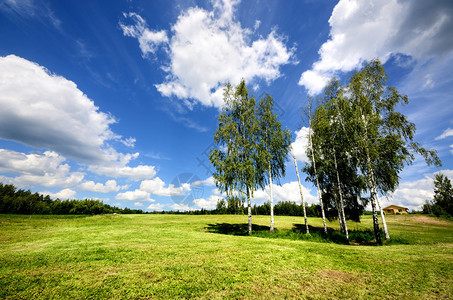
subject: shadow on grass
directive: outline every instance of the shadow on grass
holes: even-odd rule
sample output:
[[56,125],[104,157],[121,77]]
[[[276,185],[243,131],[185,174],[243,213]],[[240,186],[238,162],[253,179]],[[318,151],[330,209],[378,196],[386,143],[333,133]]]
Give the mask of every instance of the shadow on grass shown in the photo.
[[[376,245],[374,233],[372,229],[358,230],[353,230],[349,231],[349,241],[347,240],[345,235],[339,231],[332,228],[327,228],[327,235],[322,227],[309,226],[309,230],[310,234],[306,234],[305,224],[294,224],[292,229],[288,231],[280,231],[276,228],[273,234],[269,234],[270,227],[268,226],[257,225],[253,224],[252,227],[253,231],[251,236],[266,238],[271,238],[297,240],[304,240],[318,242],[342,244],[361,245]],[[248,224],[216,223],[218,224],[209,224],[205,229],[209,232],[221,234],[241,236],[247,236],[248,228]],[[407,241],[398,239],[396,240],[391,239],[384,244],[407,244]],[[382,239],[384,240],[384,234],[381,230]]]
[[[205,228],[210,232],[231,235],[244,236],[248,235],[248,223],[242,224],[219,223],[216,224],[210,224]],[[269,226],[264,226],[260,225],[252,224],[252,230],[256,232],[256,231],[261,232],[269,232],[270,228]]]

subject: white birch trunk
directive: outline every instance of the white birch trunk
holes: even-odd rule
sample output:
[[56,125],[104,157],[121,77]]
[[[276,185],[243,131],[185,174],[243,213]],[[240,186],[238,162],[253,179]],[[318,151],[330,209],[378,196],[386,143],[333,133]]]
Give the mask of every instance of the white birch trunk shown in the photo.
[[336,172],[338,188],[340,198],[339,202],[340,206],[339,209],[341,213],[341,217],[343,224],[344,234],[345,234],[347,239],[349,240],[349,236],[347,227],[345,215],[344,211],[343,198],[342,190],[340,185],[340,181],[337,164],[336,155],[334,151],[334,159]]
[[274,212],[273,195],[272,183],[271,166],[269,162],[269,178],[270,196],[270,210],[271,218],[270,233],[273,234],[274,232]]
[[247,186],[247,196],[248,214],[248,235],[251,235],[252,233],[252,217],[251,206],[251,202],[249,189]]
[[310,118],[309,137],[309,142],[311,150],[312,161],[314,169],[316,179],[317,187],[317,193],[319,201],[321,206],[321,210],[325,234],[327,234],[327,229],[325,215],[322,198],[321,189],[320,191],[319,181],[317,175],[316,167],[313,149],[311,133],[311,120]]
[[[373,171],[371,165],[371,161],[369,153],[369,149],[367,144],[364,145],[366,151],[367,161],[367,178],[368,188],[370,192],[370,196],[372,209],[373,219],[373,224],[376,240],[379,245],[382,245],[382,241],[380,233],[379,224],[376,208],[376,197],[374,179]],[[364,126],[366,139],[368,139],[367,130],[367,123],[364,113],[361,114]]]
[[295,155],[293,155],[294,162],[297,176],[299,187],[301,199],[303,207],[304,219],[305,221],[306,233],[309,234],[309,230],[308,223],[307,219],[305,202],[304,200],[302,187],[298,170],[297,161]]
[[374,184],[375,194],[376,196],[377,206],[380,212],[381,216],[382,224],[384,231],[385,235],[385,239],[389,239],[390,238],[386,222],[385,217],[385,215],[380,205],[380,203],[376,188],[376,187]]

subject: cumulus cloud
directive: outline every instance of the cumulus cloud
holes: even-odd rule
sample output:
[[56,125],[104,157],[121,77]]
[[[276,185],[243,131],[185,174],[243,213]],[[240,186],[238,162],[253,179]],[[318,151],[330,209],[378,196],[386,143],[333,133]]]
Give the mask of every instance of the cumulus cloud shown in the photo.
[[194,199],[192,202],[194,206],[198,209],[204,208],[202,209],[207,209],[211,210],[216,208],[217,202],[218,201],[223,198],[224,197],[222,197],[218,195],[212,195],[206,199],[202,198]]
[[298,161],[307,163],[310,161],[309,160],[306,154],[306,150],[308,146],[309,142],[308,141],[308,136],[309,128],[307,127],[302,127],[300,130],[295,132],[296,136],[295,141],[291,144],[292,154],[295,155],[295,156]]
[[402,182],[394,193],[389,194],[387,198],[386,197],[380,198],[382,208],[391,204],[399,205],[410,208],[410,209],[419,210],[423,204],[425,204],[426,200],[432,200],[434,195],[434,180],[435,174],[440,173],[444,174],[451,179],[453,178],[453,170],[448,170],[442,170],[442,171],[430,174],[425,175],[423,179],[412,181]]
[[74,199],[76,195],[76,193],[74,190],[70,189],[64,189],[59,192],[55,193],[44,191],[39,193],[43,195],[49,195],[51,198],[58,199],[56,198],[64,200],[69,199]]
[[67,187],[75,185],[81,182],[84,177],[84,173],[78,172],[70,172],[70,166],[65,163],[65,158],[58,154],[52,151],[47,151],[42,154],[38,153],[26,154],[10,150],[0,149],[0,173],[8,174],[10,176],[0,175],[0,181],[7,183],[13,184],[20,187],[31,186],[60,187]]
[[[283,201],[290,201],[298,203],[301,203],[301,199],[299,186],[297,181],[292,181],[281,185],[273,185],[273,190],[274,204]],[[263,190],[259,190],[254,193],[254,200],[258,202],[264,202],[269,201],[270,189],[269,191],[269,185]],[[311,194],[311,189],[309,189],[302,184],[302,188],[304,199],[304,201],[308,204],[318,203],[317,197]]]
[[111,116],[100,111],[89,98],[78,89],[75,83],[60,76],[52,74],[42,66],[19,57],[12,55],[5,57],[0,57],[0,120],[0,138],[21,143],[39,149],[49,149],[65,158],[70,158],[90,165],[90,171],[114,177],[130,177],[137,180],[154,177],[155,173],[154,166],[146,166],[130,167],[126,166],[131,160],[137,158],[139,154],[125,154],[119,153],[108,143],[112,141],[118,141],[133,148],[135,138],[123,139],[109,128],[116,120]]
[[168,187],[165,187],[165,182],[158,177],[151,180],[146,180],[142,181],[140,185],[140,189],[154,195],[165,196],[183,196],[187,192],[191,191],[190,183],[184,183],[179,187],[177,187],[173,184],[169,184]]
[[173,210],[188,211],[192,209],[188,206],[190,205],[184,204],[176,204],[178,203],[168,206]]
[[96,183],[93,181],[86,181],[80,184],[78,187],[81,190],[94,192],[103,193],[117,192],[121,189],[125,189],[129,187],[128,185],[120,186],[116,184],[118,183],[114,180],[109,180],[104,184],[100,183]]
[[152,202],[156,201],[150,198],[150,193],[147,192],[139,189],[137,189],[133,191],[129,191],[122,193],[120,193],[115,196],[115,199],[119,200],[134,201],[143,201]]
[[[410,1],[384,0],[376,1],[342,0],[335,7],[329,20],[329,24],[331,28],[329,40],[322,45],[319,51],[320,59],[313,64],[312,69],[304,72],[301,76],[299,84],[305,86],[311,94],[319,93],[331,77],[338,72],[347,72],[359,67],[364,61],[378,58],[385,63],[392,56],[403,54],[408,56],[421,66],[433,57],[444,57],[453,53],[453,37],[451,33],[453,29],[453,5],[451,1],[445,0],[431,2],[421,1]],[[425,82],[425,88],[433,87],[435,83],[430,75]]]
[[124,166],[120,165],[117,166],[113,165],[91,165],[88,169],[93,172],[117,178],[118,177],[126,177],[135,180],[140,180],[154,177],[156,175],[156,171],[154,166],[143,165],[139,165],[135,167]]
[[164,210],[162,209],[166,206],[164,204],[158,203],[152,203],[154,204],[150,204],[147,208],[148,209],[157,211],[158,210]]
[[5,57],[0,57],[0,104],[2,108],[0,112],[0,138],[17,142],[41,149],[51,149],[66,157],[85,162],[109,162],[118,155],[115,150],[106,146],[106,141],[120,138],[110,130],[110,125],[116,122],[113,117],[99,111],[92,101],[78,89],[75,83],[60,76],[54,75],[41,66],[22,58],[12,55]]
[[[234,16],[235,8],[239,1],[222,0],[224,1],[212,1],[214,10],[210,11],[198,7],[190,8],[179,16],[176,23],[172,27],[172,35],[167,44],[170,63],[162,68],[167,74],[165,82],[156,85],[157,90],[164,96],[169,97],[173,96],[182,100],[188,107],[192,107],[194,101],[206,106],[222,107],[223,101],[223,85],[228,81],[236,85],[243,77],[248,83],[256,79],[270,82],[281,76],[280,71],[280,66],[290,63],[294,53],[294,49],[286,47],[285,39],[274,30],[266,37],[260,37],[254,40],[252,38],[252,31],[241,27],[240,23],[236,21]],[[124,35],[133,36],[140,41],[146,39],[144,32],[153,32],[146,28],[143,19],[136,14],[132,14],[131,20],[135,23],[126,30],[122,27]],[[153,42],[151,47],[140,47],[144,55],[154,52],[157,44]],[[162,43],[166,42],[164,38],[156,39]],[[142,28],[134,32],[134,28]]]
[[[300,190],[297,181],[293,181],[280,185],[273,184],[273,190],[274,204],[275,204],[281,201],[290,201],[298,203],[301,203]],[[217,206],[217,201],[226,197],[225,193],[220,193],[219,189],[213,189],[210,196],[206,198],[197,198],[192,201],[193,206],[197,209],[213,209]],[[268,201],[271,199],[269,198],[270,192],[269,185],[267,185],[264,190],[258,190],[254,192],[253,196],[252,201],[256,203],[263,203]],[[317,197],[311,194],[311,190],[306,187],[302,185],[302,189],[305,203],[309,204],[318,203]]]

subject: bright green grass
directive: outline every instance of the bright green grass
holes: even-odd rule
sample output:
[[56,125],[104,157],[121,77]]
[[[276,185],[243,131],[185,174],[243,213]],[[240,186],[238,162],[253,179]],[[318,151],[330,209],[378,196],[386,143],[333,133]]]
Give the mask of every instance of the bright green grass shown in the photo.
[[[15,299],[63,298],[82,299],[114,298],[118,299],[163,298],[334,298],[364,298],[443,299],[453,298],[453,222],[418,216],[388,216],[388,226],[394,241],[381,247],[344,245],[313,240],[293,240],[285,238],[269,238],[261,236],[240,236],[211,233],[208,228],[221,223],[246,224],[247,216],[131,215],[114,215],[81,217],[65,216],[22,216],[0,215],[0,298]],[[295,224],[303,224],[303,217],[276,217],[276,226],[279,233],[289,232]],[[348,223],[350,229],[371,228],[371,221],[368,215],[360,224]],[[253,223],[257,225],[269,225],[269,217],[253,216]],[[309,218],[311,226],[322,226],[321,219]],[[329,227],[338,228],[337,223],[329,223]]]

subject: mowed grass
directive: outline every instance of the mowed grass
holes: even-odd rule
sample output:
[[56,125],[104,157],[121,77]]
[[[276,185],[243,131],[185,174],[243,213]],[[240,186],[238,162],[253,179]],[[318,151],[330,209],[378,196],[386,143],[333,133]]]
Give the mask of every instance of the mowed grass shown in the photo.
[[[422,216],[388,216],[388,224],[393,240],[383,246],[344,245],[313,239],[270,238],[259,232],[253,237],[212,233],[209,229],[222,224],[246,224],[247,216],[221,215],[200,216],[180,215],[113,215],[77,217],[71,216],[28,216],[0,215],[0,298],[13,299],[42,299],[56,298],[88,299],[199,298],[365,298],[438,299],[453,299],[453,222]],[[276,226],[281,237],[297,224],[303,224],[303,218],[276,216]],[[361,230],[372,227],[370,217],[366,215],[361,223],[348,223],[350,229]],[[253,224],[259,226],[269,226],[269,216],[253,216]],[[311,226],[322,226],[322,220],[309,217]],[[329,227],[339,229],[335,221]]]

